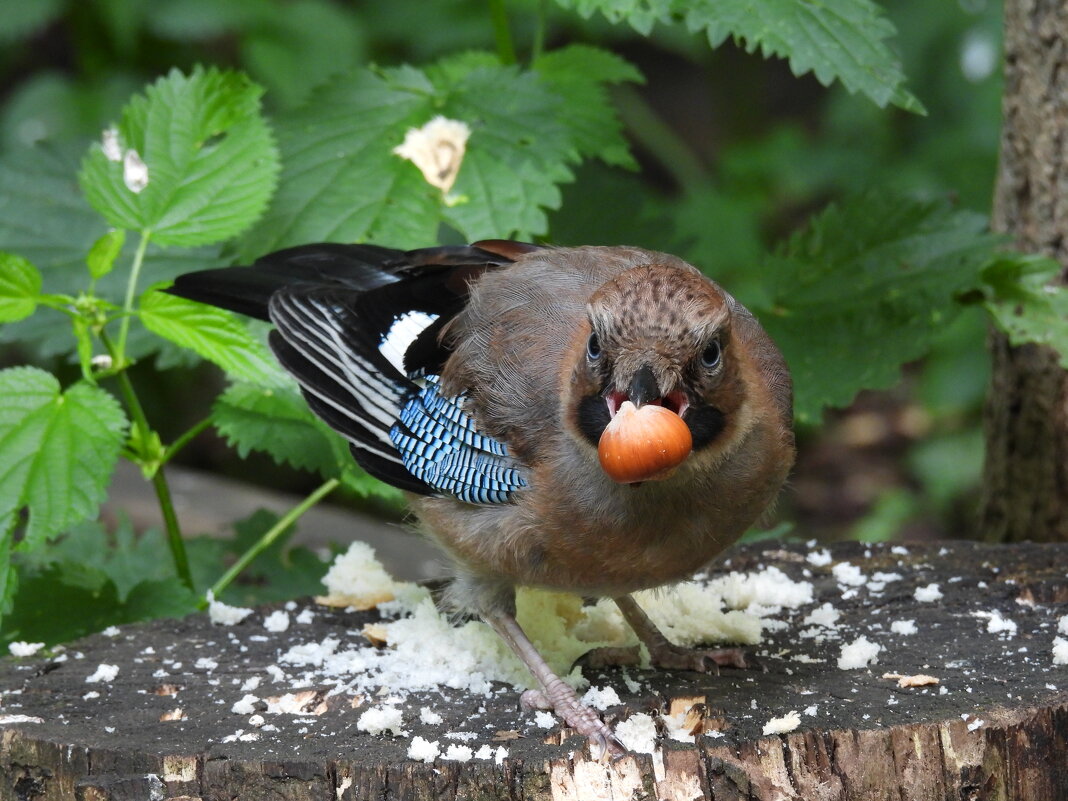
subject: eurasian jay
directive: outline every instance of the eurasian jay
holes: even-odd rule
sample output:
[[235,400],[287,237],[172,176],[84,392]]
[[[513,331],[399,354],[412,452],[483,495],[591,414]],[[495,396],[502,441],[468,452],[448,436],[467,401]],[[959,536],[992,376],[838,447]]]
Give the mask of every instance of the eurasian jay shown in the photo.
[[[316,244],[265,255],[254,264],[181,275],[169,292],[273,322],[270,344],[282,365],[295,376],[311,409],[349,441],[353,457],[368,473],[409,493],[421,525],[451,559],[456,571],[448,596],[454,608],[481,615],[527,665],[542,689],[524,693],[524,703],[549,708],[602,752],[622,750],[609,728],[548,666],[515,620],[514,591],[520,584],[612,598],[658,667],[704,671],[721,664],[745,666],[738,649],[690,650],[669,643],[628,593],[685,579],[713,559],[762,515],[779,491],[794,460],[791,379],[781,354],[750,312],[717,284],[677,257],[632,247],[551,248],[492,239],[469,246],[402,251],[367,245]],[[689,443],[676,460],[619,480],[598,449],[616,413],[663,406]]]

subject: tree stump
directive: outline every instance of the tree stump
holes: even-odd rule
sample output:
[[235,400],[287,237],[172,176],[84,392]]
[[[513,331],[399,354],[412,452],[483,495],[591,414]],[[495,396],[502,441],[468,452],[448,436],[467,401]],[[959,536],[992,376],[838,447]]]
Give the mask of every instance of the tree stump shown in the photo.
[[[289,684],[274,684],[269,666],[290,647],[332,636],[353,638],[377,613],[316,608],[313,621],[274,633],[264,630],[262,612],[234,627],[213,626],[205,614],[132,626],[73,642],[60,657],[33,657],[0,661],[0,799],[454,799],[665,799],[830,800],[839,799],[1022,799],[1040,801],[1068,798],[1068,667],[1053,664],[1059,617],[1068,614],[1068,545],[987,546],[968,543],[899,546],[846,543],[831,547],[829,563],[801,544],[758,543],[729,551],[720,572],[775,565],[793,579],[812,581],[815,602],[783,616],[788,625],[746,651],[760,663],[756,670],[725,669],[718,675],[644,670],[639,692],[629,692],[618,668],[591,677],[595,684],[615,686],[623,702],[604,713],[611,723],[638,713],[688,712],[700,732],[694,744],[662,738],[657,752],[594,762],[583,740],[538,727],[534,713],[519,711],[518,693],[507,687],[489,699],[450,689],[407,700],[405,736],[371,735],[355,726],[361,710],[313,685],[292,700],[293,713],[271,715],[264,709],[232,711],[249,679],[260,676],[259,696],[288,692],[301,671],[289,668]],[[407,753],[416,735],[442,742],[508,749],[502,759],[413,761]],[[862,635],[883,646],[876,664],[860,669],[839,669],[842,646]],[[803,618],[827,601],[840,612],[836,632],[815,636]],[[769,718],[800,712],[800,726],[784,734],[762,735]],[[940,683],[905,688],[885,674],[934,676]],[[119,667],[113,680],[86,683],[102,664]],[[441,723],[420,722],[419,708],[429,704],[442,717]],[[941,600],[918,600],[916,590],[939,584]],[[896,633],[891,623],[912,619],[918,634]],[[901,574],[881,585],[871,582],[876,571]],[[447,740],[449,731],[473,732],[470,739]],[[860,572],[835,567],[846,561]]]

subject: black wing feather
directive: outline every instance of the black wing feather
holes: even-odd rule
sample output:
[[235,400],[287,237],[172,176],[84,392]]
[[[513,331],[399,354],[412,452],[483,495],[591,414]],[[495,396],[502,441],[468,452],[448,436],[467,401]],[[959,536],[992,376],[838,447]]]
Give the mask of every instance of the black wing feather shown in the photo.
[[[487,240],[485,249],[475,245],[402,251],[370,245],[317,244],[291,248],[266,255],[250,266],[202,271],[180,276],[168,292],[273,322],[276,328],[270,335],[270,345],[284,368],[295,376],[312,411],[349,441],[356,462],[373,476],[402,489],[421,494],[440,494],[442,490],[411,474],[390,436],[401,410],[421,391],[410,376],[438,373],[449,354],[438,334],[465,305],[470,284],[486,271],[509,263],[537,246]],[[402,365],[393,365],[380,348],[394,325],[415,312],[421,329],[404,353]]]

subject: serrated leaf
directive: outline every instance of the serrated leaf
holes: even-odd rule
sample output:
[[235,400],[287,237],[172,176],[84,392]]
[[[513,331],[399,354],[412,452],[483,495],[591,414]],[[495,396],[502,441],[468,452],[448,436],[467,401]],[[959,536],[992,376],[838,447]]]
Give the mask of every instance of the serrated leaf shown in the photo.
[[984,268],[981,275],[982,287],[986,297],[984,305],[1014,346],[1032,343],[1050,346],[1059,352],[1061,366],[1068,369],[1068,287],[1051,283],[1060,275],[1061,267],[1057,262],[1046,257],[1003,254]]
[[824,211],[781,249],[764,268],[770,302],[754,311],[787,358],[795,383],[795,413],[800,420],[814,421],[825,406],[847,405],[861,388],[887,388],[899,379],[901,364],[924,354],[935,334],[958,310],[955,293],[975,285],[980,268],[987,261],[998,239],[985,231],[985,221],[980,215],[952,210],[947,204],[918,202],[879,193],[853,199]]
[[[534,74],[494,64],[483,54],[465,54],[438,64],[425,72],[411,67],[356,72],[341,76],[315,92],[306,105],[278,125],[278,136],[284,164],[279,190],[268,213],[241,243],[240,254],[247,261],[269,250],[310,241],[372,241],[399,247],[416,247],[435,241],[440,223],[445,220],[470,239],[513,236],[528,238],[546,231],[545,209],[560,205],[558,183],[572,179],[567,164],[576,151],[570,127],[559,119],[564,112],[560,98]],[[440,191],[426,183],[416,166],[393,153],[409,129],[420,127],[438,115],[466,123],[472,131],[451,197],[456,203],[450,207]]]
[[138,315],[145,328],[175,344],[193,351],[203,358],[210,360],[234,377],[255,383],[270,385],[280,380],[281,371],[264,345],[253,337],[246,326],[227,311],[151,289],[142,296],[138,311]]
[[345,486],[363,496],[372,495],[397,501],[401,496],[396,489],[370,477],[356,465],[350,454],[347,442],[311,412],[294,384],[272,387],[234,383],[216,401],[211,415],[214,425],[230,446],[236,448],[242,459],[252,451],[266,452],[278,463],[284,463],[296,468],[316,472],[324,478],[339,478]]
[[572,45],[543,55],[532,65],[538,73],[565,102],[567,112],[563,118],[571,128],[574,143],[581,157],[596,157],[608,164],[633,169],[637,166],[622,131],[622,125],[605,89],[606,85],[627,82],[643,83],[643,78],[640,72],[629,62],[609,51],[585,45]]
[[342,466],[348,459],[347,449],[339,440],[326,435],[325,426],[311,412],[294,386],[264,388],[253,384],[236,383],[230,386],[215,402],[212,415],[214,425],[230,446],[235,448],[243,459],[253,450],[268,453],[277,463],[285,463],[299,469],[315,471],[326,478],[338,476]]
[[0,252],[0,323],[10,323],[30,316],[36,307],[38,298],[41,292],[42,282],[40,274],[34,266],[24,258],[10,253]]
[[29,511],[24,543],[30,547],[95,514],[104,494],[126,433],[127,421],[116,400],[102,389],[83,383],[78,383],[63,393],[52,374],[34,368],[22,367],[0,371],[0,397],[5,398],[0,410],[0,530],[6,530],[22,508]]
[[115,261],[121,253],[125,240],[125,231],[121,229],[112,229],[101,236],[91,247],[86,259],[88,269],[92,278],[98,279],[108,274],[113,268]]
[[882,108],[890,102],[908,111],[923,113],[922,105],[904,86],[904,76],[898,59],[885,42],[896,30],[873,0],[665,0],[557,0],[561,5],[573,8],[585,17],[599,11],[612,22],[626,21],[642,33],[648,34],[656,22],[669,23],[682,18],[690,31],[705,33],[712,47],[717,47],[730,36],[750,52],[760,51],[765,57],[775,56],[787,59],[794,74],[799,76],[811,72],[825,86],[838,79],[850,93],[862,92]]
[[[153,231],[153,240],[163,245],[196,246],[223,241],[245,230],[262,214],[274,189],[278,170],[278,153],[258,104],[262,90],[242,74],[197,67],[187,76],[175,70],[148,87],[143,95],[136,95],[124,109],[117,130],[117,152],[110,159],[101,143],[93,144],[83,162],[79,180],[90,204],[116,228]],[[131,150],[142,160],[147,169],[147,184],[141,189],[128,180]]]
[[466,156],[451,194],[466,198],[466,202],[443,208],[445,220],[471,240],[499,237],[527,239],[547,231],[546,209],[558,209],[562,199],[558,184],[574,180],[568,164],[575,152],[569,127],[558,119],[566,112],[560,97],[551,92],[536,76],[510,67],[479,67],[465,74],[431,73],[452,88],[443,108],[446,116],[468,122],[473,130]]

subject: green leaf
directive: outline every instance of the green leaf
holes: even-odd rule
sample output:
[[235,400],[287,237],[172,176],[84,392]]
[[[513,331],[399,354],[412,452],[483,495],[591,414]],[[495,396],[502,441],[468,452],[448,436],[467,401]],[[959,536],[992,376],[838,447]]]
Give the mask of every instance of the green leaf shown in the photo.
[[218,398],[213,408],[212,419],[217,430],[243,459],[252,451],[266,452],[278,463],[316,472],[324,478],[338,478],[350,489],[363,496],[372,495],[399,501],[400,496],[397,490],[370,477],[356,465],[351,456],[347,442],[311,412],[296,387],[292,384],[267,387],[235,382]]
[[[11,610],[18,585],[18,576],[11,563],[12,537],[15,522],[12,518],[4,528],[0,528],[0,622]],[[0,630],[4,629],[1,625]]]
[[19,583],[10,614],[5,617],[0,635],[0,645],[6,653],[6,644],[15,640],[38,641],[50,645],[68,641],[102,629],[114,623],[121,622],[120,605],[113,586],[101,573],[64,561],[41,569],[19,568]]
[[750,53],[759,50],[766,57],[775,56],[787,59],[794,74],[799,76],[811,72],[825,86],[838,79],[850,93],[862,92],[882,108],[890,102],[908,111],[923,112],[922,104],[904,88],[904,76],[898,59],[884,41],[896,32],[878,5],[870,0],[674,0],[557,0],[562,6],[573,8],[586,18],[599,11],[613,22],[626,21],[643,34],[648,34],[656,22],[670,22],[681,18],[691,32],[704,31],[712,47],[717,47],[730,36]]
[[21,0],[0,0],[0,19],[4,20],[0,28],[0,42],[14,42],[35,33],[61,14],[64,6],[64,0],[34,0],[34,2],[25,2]]
[[[231,584],[223,596],[226,602],[241,605],[252,605],[302,596],[313,595],[320,591],[322,578],[329,566],[306,547],[287,548],[288,542],[295,532],[295,526],[290,526],[266,549],[253,560],[242,575],[247,581]],[[275,513],[260,509],[245,519],[234,523],[235,537],[230,544],[233,554],[243,553],[257,543],[281,518]]]
[[21,367],[0,371],[0,397],[5,398],[0,410],[0,531],[8,530],[18,513],[24,508],[30,511],[24,541],[29,548],[95,514],[102,499],[126,433],[127,421],[116,400],[104,390],[81,382],[61,394],[57,380],[50,374],[34,368]]
[[[356,72],[341,76],[313,93],[307,104],[278,124],[278,136],[284,164],[280,188],[265,218],[244,239],[239,252],[246,261],[272,249],[313,241],[372,241],[400,247],[416,247],[436,241],[439,224],[446,221],[470,239],[513,236],[526,238],[546,232],[545,209],[560,206],[558,183],[572,179],[567,164],[577,151],[560,98],[533,73],[499,65],[483,54],[467,54],[441,63],[425,72],[411,67]],[[451,197],[455,205],[448,206],[440,190],[428,184],[416,166],[393,153],[409,129],[420,127],[439,115],[466,123],[472,131]]]
[[637,164],[630,152],[628,143],[622,132],[622,126],[606,90],[606,85],[628,82],[643,83],[642,74],[629,62],[609,51],[584,45],[572,45],[541,56],[533,65],[538,73],[564,101],[567,109],[565,121],[570,125],[575,146],[582,157],[595,157],[611,165],[637,169]]
[[[116,228],[153,231],[153,241],[163,245],[195,246],[223,241],[245,230],[262,214],[274,189],[278,170],[278,153],[258,105],[262,90],[242,74],[196,67],[189,77],[175,70],[148,87],[144,95],[136,95],[125,108],[116,132],[117,140],[111,159],[100,142],[92,146],[84,160],[79,180],[89,202]],[[147,183],[141,188],[131,180],[130,154],[139,157],[147,168]]]
[[112,270],[115,261],[121,253],[125,240],[125,231],[121,229],[112,229],[100,237],[91,247],[86,259],[89,272],[94,279],[98,279],[108,274]]
[[980,286],[985,295],[984,305],[1013,345],[1032,343],[1050,346],[1059,352],[1062,367],[1068,368],[1068,288],[1052,283],[1061,273],[1061,267],[1057,262],[1047,257],[1010,254],[1001,254],[982,270]]
[[254,78],[263,83],[267,90],[267,96],[276,108],[291,108],[304,101],[310,90],[324,83],[333,75],[354,69],[366,61],[365,47],[360,26],[361,19],[354,8],[326,0],[295,0],[281,4],[271,4],[269,12],[262,15],[255,25],[246,26],[241,37],[243,63]]
[[230,313],[221,309],[150,289],[142,296],[138,313],[143,324],[148,330],[213,362],[232,376],[261,385],[271,385],[281,380],[281,371],[265,346],[251,335],[247,327]]
[[288,464],[298,469],[314,471],[326,478],[337,477],[349,458],[347,445],[313,414],[294,386],[266,387],[244,383],[234,383],[215,402],[212,415],[214,425],[230,446],[235,448],[243,459],[253,450],[266,452],[278,463]]
[[946,204],[905,200],[881,191],[827,208],[771,258],[763,270],[767,300],[753,305],[754,311],[785,355],[795,382],[795,413],[800,420],[815,421],[824,406],[846,406],[861,388],[888,388],[899,379],[900,365],[924,354],[934,336],[960,308],[954,294],[973,286],[999,239],[985,231],[985,218],[968,212],[955,211]]
[[32,314],[37,304],[37,300],[41,293],[42,281],[40,274],[30,262],[23,258],[10,253],[0,252],[0,324],[20,320]]

